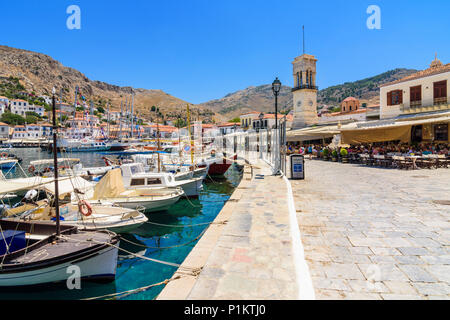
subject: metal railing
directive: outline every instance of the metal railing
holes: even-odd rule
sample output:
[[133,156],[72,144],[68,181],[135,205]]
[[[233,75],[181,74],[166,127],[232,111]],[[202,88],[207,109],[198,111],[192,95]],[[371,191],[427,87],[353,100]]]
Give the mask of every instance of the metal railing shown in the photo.
[[280,119],[278,129],[260,129],[257,131],[253,130],[225,135],[215,137],[214,143],[214,147],[216,151],[224,153],[228,157],[236,155],[238,159],[243,160],[250,164],[257,164],[258,161],[263,160],[271,166],[274,174],[286,172],[286,117]]

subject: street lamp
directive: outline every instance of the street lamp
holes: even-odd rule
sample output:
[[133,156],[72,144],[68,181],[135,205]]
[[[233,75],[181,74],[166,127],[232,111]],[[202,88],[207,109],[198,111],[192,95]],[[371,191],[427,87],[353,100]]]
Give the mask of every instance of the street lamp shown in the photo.
[[273,174],[275,175],[279,175],[280,174],[279,165],[279,161],[280,143],[278,133],[278,95],[281,89],[281,83],[279,79],[277,77],[272,84],[272,90],[275,96],[275,125],[276,145],[278,146],[278,150],[275,150],[275,162],[273,170]]
[[278,127],[277,119],[277,115],[278,111],[277,112],[278,106],[278,95],[281,89],[281,85],[282,85],[280,81],[277,77],[272,84],[272,90],[275,96],[275,129],[279,128]]

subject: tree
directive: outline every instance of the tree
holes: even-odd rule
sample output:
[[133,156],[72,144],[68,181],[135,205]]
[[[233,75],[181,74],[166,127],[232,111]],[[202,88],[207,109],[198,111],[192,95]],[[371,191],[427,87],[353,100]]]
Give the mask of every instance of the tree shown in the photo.
[[178,118],[175,122],[175,127],[179,128],[183,128],[183,127],[187,126],[187,125],[186,121],[180,118]]
[[155,112],[156,111],[156,107],[154,106],[152,106],[151,109],[152,112]]
[[40,118],[37,117],[32,115],[27,115],[25,119],[26,123],[31,124],[36,124],[39,120]]
[[238,117],[235,118],[229,121],[232,123],[240,123],[241,121],[242,120]]
[[25,116],[32,116],[37,118],[40,119],[42,118],[40,115],[35,112],[29,111],[28,110],[25,114],[27,115]]

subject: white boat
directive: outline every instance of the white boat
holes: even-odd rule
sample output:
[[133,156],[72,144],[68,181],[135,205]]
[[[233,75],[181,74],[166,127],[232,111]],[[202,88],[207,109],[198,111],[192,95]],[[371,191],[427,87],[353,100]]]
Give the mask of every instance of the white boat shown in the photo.
[[125,188],[130,189],[153,188],[175,188],[179,187],[182,188],[187,197],[198,197],[203,187],[203,178],[193,178],[176,181],[174,174],[166,172],[146,172],[142,163],[131,163],[129,164],[123,164],[121,167]]
[[[76,226],[81,230],[98,230],[107,229],[114,232],[121,233],[129,232],[147,222],[148,218],[142,213],[132,208],[131,209],[118,207],[111,204],[97,204],[93,205],[89,203],[85,204],[92,207],[86,216],[80,210],[80,201],[85,200],[80,196],[94,190],[94,185],[80,177],[67,177],[59,179],[58,184],[60,199],[65,200],[66,203],[60,206],[61,225],[71,225]],[[47,199],[36,201],[29,199],[25,196],[24,200],[19,207],[4,209],[2,213],[4,219],[10,221],[50,221],[53,217],[54,213]],[[12,179],[0,182],[0,191],[8,187],[3,184],[22,186],[20,190],[41,190],[48,194],[55,195],[55,189],[51,178],[45,178],[37,177],[33,178]],[[37,197],[38,192],[34,193]]]
[[[54,177],[54,170],[53,159],[43,159],[31,161],[28,168],[28,172],[32,175],[40,176],[45,177]],[[77,164],[79,164],[81,160],[78,158],[57,158],[58,168],[58,176],[73,176],[73,172],[72,168]]]
[[[200,178],[205,179],[208,171],[206,167],[201,168],[188,164],[183,163],[184,159],[180,159],[176,154],[170,154],[172,155],[162,153],[160,156],[160,161],[162,162],[160,166],[161,170],[165,172],[169,172],[174,174],[177,181],[195,178]],[[132,161],[143,164],[145,171],[153,172],[157,172],[158,168],[157,161],[157,157],[153,154],[150,155],[146,154],[140,154],[138,155],[133,155],[130,157],[134,160]]]
[[55,233],[55,223],[32,223],[1,220],[0,223],[3,237],[8,237],[9,246],[6,252],[0,255],[0,288],[23,287],[61,282],[66,281],[73,274],[69,271],[76,265],[82,279],[92,280],[113,281],[115,277],[118,257],[119,239],[115,233],[100,231],[93,232],[79,231],[75,226],[60,226],[60,234]]
[[112,204],[127,208],[139,210],[141,209],[145,212],[163,211],[168,209],[180,199],[184,195],[184,191],[180,188],[139,188],[141,189],[125,188],[120,169],[113,169],[106,174],[95,187],[92,193],[88,192],[83,197],[89,201],[92,205],[101,205]]
[[58,146],[59,150],[62,150],[66,152],[90,152],[107,151],[111,148],[105,143],[101,141],[97,141],[93,139],[84,138],[80,140],[78,139],[61,139]]

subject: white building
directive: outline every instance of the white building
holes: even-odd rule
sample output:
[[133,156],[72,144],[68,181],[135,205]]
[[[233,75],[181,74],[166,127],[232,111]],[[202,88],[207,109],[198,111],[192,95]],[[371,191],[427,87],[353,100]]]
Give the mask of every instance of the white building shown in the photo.
[[[26,125],[19,125],[15,126],[13,132],[12,139],[39,139],[43,138],[47,139],[51,137],[52,133],[52,125],[48,124],[30,124]],[[1,132],[1,126],[0,128],[0,134]]]
[[433,112],[449,109],[450,93],[450,64],[444,65],[436,58],[426,70],[420,71],[404,78],[381,86],[380,91],[380,119],[387,119],[396,117],[407,114],[417,114],[427,112]]
[[11,100],[10,104],[12,113],[20,115],[24,117],[26,116],[26,112],[34,112],[38,114],[39,116],[43,117],[45,114],[45,108],[40,106],[30,105],[27,101],[20,99],[16,99],[18,100]]
[[1,122],[0,123],[0,139],[9,139],[9,125],[5,123]]

